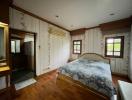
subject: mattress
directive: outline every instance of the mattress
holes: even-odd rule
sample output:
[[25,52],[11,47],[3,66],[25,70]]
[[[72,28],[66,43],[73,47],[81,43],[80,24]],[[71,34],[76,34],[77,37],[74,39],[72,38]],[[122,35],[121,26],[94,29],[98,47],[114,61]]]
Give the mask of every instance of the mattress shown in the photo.
[[103,94],[109,96],[107,97],[112,97],[114,94],[114,90],[112,82],[111,72],[110,65],[104,62],[100,61],[91,60],[85,59],[80,59],[76,60],[65,65],[59,68],[59,73],[60,73],[67,76],[72,78],[74,80],[78,81],[87,86]]

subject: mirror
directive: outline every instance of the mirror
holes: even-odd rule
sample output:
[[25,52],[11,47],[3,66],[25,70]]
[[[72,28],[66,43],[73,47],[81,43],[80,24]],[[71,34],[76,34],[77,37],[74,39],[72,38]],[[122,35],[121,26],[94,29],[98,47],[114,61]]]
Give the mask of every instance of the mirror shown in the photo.
[[5,45],[4,38],[5,40],[4,35],[4,28],[0,27],[0,61],[2,61],[6,59],[5,46]]
[[7,41],[8,33],[8,25],[2,24],[0,22],[0,66],[4,66],[8,64],[8,59],[7,55],[8,49],[7,43],[8,39]]

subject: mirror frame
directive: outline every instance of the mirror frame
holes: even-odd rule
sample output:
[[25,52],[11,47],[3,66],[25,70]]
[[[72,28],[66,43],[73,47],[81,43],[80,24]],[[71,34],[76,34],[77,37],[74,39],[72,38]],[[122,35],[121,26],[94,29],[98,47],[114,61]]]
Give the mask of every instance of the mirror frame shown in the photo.
[[0,27],[4,28],[4,41],[5,55],[5,59],[4,60],[0,60],[0,67],[6,66],[9,65],[9,33],[8,24],[5,24],[0,22]]

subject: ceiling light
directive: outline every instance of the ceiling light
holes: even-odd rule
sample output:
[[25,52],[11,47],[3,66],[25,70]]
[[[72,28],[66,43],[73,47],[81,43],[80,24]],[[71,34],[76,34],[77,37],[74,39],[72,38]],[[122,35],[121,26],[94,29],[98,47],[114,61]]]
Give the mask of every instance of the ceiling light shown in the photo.
[[112,14],[108,14],[111,16],[116,15],[114,13],[110,13]]
[[59,16],[57,15],[54,17],[59,18]]

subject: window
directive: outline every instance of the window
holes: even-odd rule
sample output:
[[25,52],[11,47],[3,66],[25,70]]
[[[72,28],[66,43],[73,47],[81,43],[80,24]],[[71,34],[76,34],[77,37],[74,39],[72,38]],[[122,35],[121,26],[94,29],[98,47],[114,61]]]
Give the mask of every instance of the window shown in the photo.
[[11,40],[11,53],[20,53],[20,40]]
[[107,37],[105,40],[105,56],[108,57],[122,58],[123,58],[124,44],[124,36],[119,36],[117,37]]
[[83,40],[74,40],[73,43],[73,53],[76,54],[81,54],[82,41]]

